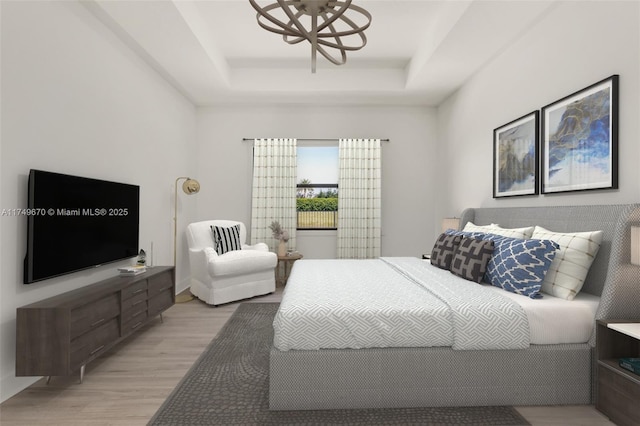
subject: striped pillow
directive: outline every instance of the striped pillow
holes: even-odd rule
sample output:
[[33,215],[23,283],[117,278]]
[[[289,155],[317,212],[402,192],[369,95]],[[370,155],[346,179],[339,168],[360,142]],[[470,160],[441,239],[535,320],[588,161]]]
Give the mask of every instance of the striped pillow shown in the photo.
[[242,244],[240,240],[240,225],[236,225],[231,227],[227,227],[211,226],[213,234],[214,248],[219,256],[233,250],[240,250]]
[[583,285],[591,265],[599,250],[603,237],[603,231],[593,231],[566,233],[554,232],[536,225],[532,238],[552,240],[559,244],[559,249],[542,284],[542,291],[551,295],[569,300],[573,300]]

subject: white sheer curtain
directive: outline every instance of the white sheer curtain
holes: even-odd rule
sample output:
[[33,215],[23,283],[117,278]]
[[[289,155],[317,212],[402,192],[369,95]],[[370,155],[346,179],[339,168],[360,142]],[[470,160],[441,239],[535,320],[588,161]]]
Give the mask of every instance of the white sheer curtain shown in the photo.
[[357,259],[378,258],[380,254],[381,216],[380,212],[381,202],[381,148],[379,139],[339,139],[339,191],[338,214],[338,258]]
[[251,237],[252,244],[259,242],[266,242],[272,251],[277,251],[278,241],[273,238],[272,233],[269,227],[273,221],[278,221],[284,230],[288,231],[290,238],[286,246],[290,249],[296,249],[296,186],[297,172],[296,139],[255,139],[254,144],[252,202]]

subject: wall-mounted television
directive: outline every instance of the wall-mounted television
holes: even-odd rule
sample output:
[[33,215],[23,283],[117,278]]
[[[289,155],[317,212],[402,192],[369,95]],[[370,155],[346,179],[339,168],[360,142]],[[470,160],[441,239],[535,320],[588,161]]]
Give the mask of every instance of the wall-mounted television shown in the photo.
[[140,188],[136,185],[115,182],[31,169],[29,175],[28,185],[27,228],[27,251],[24,262],[24,283],[28,284],[69,273],[136,256],[139,248],[139,198]]

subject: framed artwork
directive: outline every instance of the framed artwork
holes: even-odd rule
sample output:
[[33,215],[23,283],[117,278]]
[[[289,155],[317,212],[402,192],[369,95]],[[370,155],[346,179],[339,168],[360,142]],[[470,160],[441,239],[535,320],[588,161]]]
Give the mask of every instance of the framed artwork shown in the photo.
[[614,75],[542,108],[542,181],[541,190],[542,194],[577,191],[618,188],[618,75]]
[[493,167],[493,197],[497,198],[538,194],[538,174],[539,164],[538,160],[539,132],[539,111],[535,111],[495,129],[494,128]]

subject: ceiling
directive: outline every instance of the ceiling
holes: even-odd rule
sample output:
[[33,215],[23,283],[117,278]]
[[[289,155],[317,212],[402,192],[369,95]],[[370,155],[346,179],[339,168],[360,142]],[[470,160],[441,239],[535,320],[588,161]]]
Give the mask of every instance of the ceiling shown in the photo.
[[[94,0],[82,2],[91,12],[166,79],[197,106],[238,104],[347,105],[416,105],[437,106],[486,63],[512,44],[544,15],[555,1],[419,0],[353,0],[372,14],[371,26],[365,31],[367,45],[360,50],[347,53],[347,63],[337,67],[318,54],[317,73],[311,73],[311,48],[307,42],[289,46],[279,35],[261,29],[257,24],[255,11],[247,0],[120,0]],[[264,6],[277,0],[257,0],[259,5]]]

